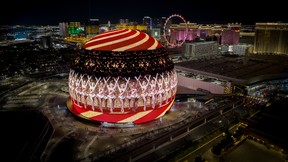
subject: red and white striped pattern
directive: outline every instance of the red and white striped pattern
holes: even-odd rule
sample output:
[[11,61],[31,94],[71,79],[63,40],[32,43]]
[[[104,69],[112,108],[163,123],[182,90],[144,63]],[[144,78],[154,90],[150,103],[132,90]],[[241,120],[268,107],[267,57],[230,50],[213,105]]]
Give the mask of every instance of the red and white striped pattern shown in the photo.
[[138,124],[145,123],[150,121],[155,120],[163,116],[170,110],[173,105],[175,98],[175,96],[173,96],[173,100],[168,103],[156,108],[157,109],[145,111],[138,111],[131,113],[122,114],[112,113],[105,113],[97,112],[86,109],[81,108],[76,105],[76,104],[72,103],[71,99],[70,97],[67,101],[67,106],[70,111],[75,115],[81,118],[87,119],[87,120],[104,122],[113,123],[126,123],[133,122],[134,124]]
[[114,29],[116,30],[111,30],[97,35],[84,44],[83,48],[87,49],[88,50],[111,51],[129,51],[148,50],[153,50],[159,48],[163,47],[162,46],[156,39],[143,32],[137,30],[125,29]]

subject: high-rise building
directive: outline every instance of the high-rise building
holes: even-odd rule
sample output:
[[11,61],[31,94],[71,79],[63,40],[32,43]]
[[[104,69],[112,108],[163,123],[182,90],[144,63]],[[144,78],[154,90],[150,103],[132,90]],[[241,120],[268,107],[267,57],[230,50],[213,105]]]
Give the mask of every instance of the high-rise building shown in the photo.
[[229,23],[226,29],[225,28],[222,32],[221,44],[224,45],[235,45],[239,44],[240,34],[240,32],[241,24],[235,23],[230,23],[232,24]]
[[152,18],[152,28],[159,28],[163,30],[163,27],[166,20],[166,17],[163,17],[159,18]]
[[200,25],[193,23],[187,23],[187,27],[185,23],[181,23],[179,24],[172,24],[170,27],[170,38],[169,38],[172,42],[173,40],[180,41],[185,41],[194,42],[205,41],[208,36],[212,35],[212,30],[210,26],[206,26]]
[[40,39],[40,46],[43,48],[47,48],[45,49],[52,48],[52,41],[51,36],[41,36]]
[[161,29],[159,28],[152,28],[150,31],[150,35],[156,39],[156,40],[160,40],[161,38],[161,34],[160,36],[161,32]]
[[163,35],[164,29],[164,25],[166,21],[167,18],[165,17],[161,17],[160,21],[158,22],[160,23],[156,23],[156,26],[160,28],[161,30],[160,29],[161,35]]
[[124,23],[122,24],[118,24],[116,25],[116,29],[124,29],[137,30],[147,32],[148,28],[147,30],[147,26],[142,25],[138,25],[131,23],[128,24]]
[[68,33],[72,35],[77,34],[79,34],[81,31],[82,33],[82,31],[81,27],[80,22],[70,22],[69,25],[68,29]]
[[129,23],[129,19],[119,19],[119,23],[122,24],[128,24]]
[[197,31],[198,32],[197,35],[201,41],[205,41],[207,37],[209,37],[211,35],[212,31],[212,27],[211,26],[201,25],[200,25]]
[[147,26],[148,29],[152,29],[152,18],[148,16],[145,16],[143,19],[143,25]]
[[238,31],[233,30],[229,29],[224,29],[222,32],[221,44],[224,45],[234,45],[239,44],[240,32]]
[[253,53],[258,54],[288,54],[288,45],[287,47],[288,41],[288,23],[256,23],[255,28],[255,29],[254,49]]
[[170,29],[170,41],[172,42],[176,42],[185,41],[187,36],[187,30],[185,25],[181,25],[182,24],[178,25],[171,25],[169,31]]
[[85,24],[85,32],[88,37],[91,37],[97,35],[95,34],[99,34],[99,28],[100,22],[99,24],[99,19],[88,19]]
[[60,22],[59,25],[59,32],[60,36],[64,37],[68,36],[68,23],[66,22]]

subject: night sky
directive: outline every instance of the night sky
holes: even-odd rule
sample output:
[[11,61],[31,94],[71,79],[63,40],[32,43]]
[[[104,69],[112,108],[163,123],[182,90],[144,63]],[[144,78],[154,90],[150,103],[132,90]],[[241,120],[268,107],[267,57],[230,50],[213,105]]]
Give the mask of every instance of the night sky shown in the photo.
[[[257,22],[279,22],[288,23],[287,5],[285,5],[283,0],[263,1],[253,1],[243,0],[241,1],[231,0],[214,1],[196,0],[136,0],[132,1],[118,0],[119,1],[109,0],[58,0],[38,1],[32,0],[7,0],[0,11],[0,25],[58,25],[59,22],[63,22],[78,21],[82,23],[89,18],[96,18],[100,20],[100,23],[107,23],[109,19],[111,23],[118,23],[121,18],[129,19],[131,21],[136,21],[140,22],[144,16],[157,17],[168,17],[173,14],[180,14],[188,21],[200,24],[229,23],[255,24]],[[261,2],[261,4],[253,4],[251,3],[258,3]]]

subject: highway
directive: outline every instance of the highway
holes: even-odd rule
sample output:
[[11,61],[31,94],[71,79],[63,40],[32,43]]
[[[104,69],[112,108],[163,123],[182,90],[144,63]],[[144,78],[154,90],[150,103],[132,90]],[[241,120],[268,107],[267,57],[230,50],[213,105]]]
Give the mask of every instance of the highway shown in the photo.
[[[132,162],[135,161],[156,161],[162,158],[165,158],[166,154],[169,154],[178,149],[186,145],[186,143],[190,141],[194,142],[218,130],[225,125],[219,124],[219,120],[223,120],[222,117],[227,112],[232,109],[233,103],[225,105],[227,106],[220,109],[227,110],[221,115],[219,109],[215,109],[215,110],[202,115],[201,117],[194,119],[188,118],[180,123],[176,123],[168,128],[169,129],[158,130],[158,134],[154,133],[149,133],[145,135],[145,140],[142,140],[130,147],[125,150],[121,150],[115,154],[108,157],[104,157],[100,159],[94,159],[100,161],[113,161],[117,162],[128,161]],[[240,99],[234,102],[238,103]]]

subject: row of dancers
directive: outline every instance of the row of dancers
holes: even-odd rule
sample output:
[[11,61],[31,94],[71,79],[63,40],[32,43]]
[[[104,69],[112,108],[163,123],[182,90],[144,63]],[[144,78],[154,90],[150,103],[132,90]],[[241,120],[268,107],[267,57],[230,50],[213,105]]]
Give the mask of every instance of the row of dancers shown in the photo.
[[119,99],[121,107],[121,112],[124,114],[125,102],[128,102],[128,108],[133,108],[134,112],[138,107],[139,99],[142,99],[143,105],[143,110],[146,111],[148,98],[150,102],[150,106],[154,109],[157,103],[161,107],[164,101],[168,104],[168,99],[176,93],[177,79],[177,75],[174,70],[164,73],[153,76],[149,75],[134,77],[116,77],[118,78],[110,77],[98,77],[86,75],[79,74],[72,70],[71,69],[69,76],[69,92],[72,98],[72,101],[79,106],[81,102],[85,109],[88,105],[88,100],[90,100],[90,104],[93,111],[95,108],[94,101],[97,100],[97,106],[102,113],[104,107],[105,109],[108,101],[109,103],[110,112],[113,112],[116,99]]

